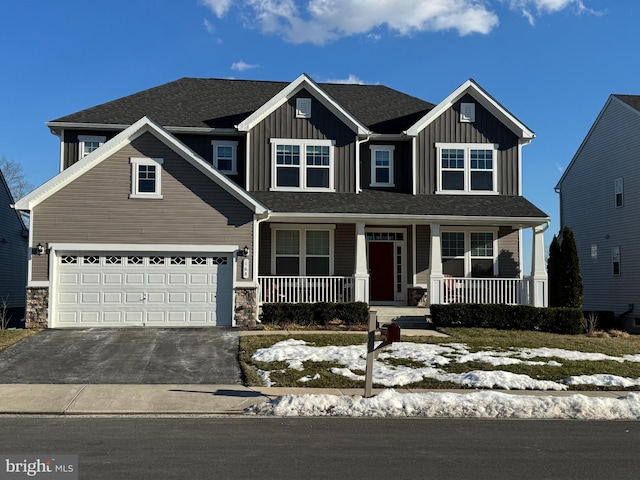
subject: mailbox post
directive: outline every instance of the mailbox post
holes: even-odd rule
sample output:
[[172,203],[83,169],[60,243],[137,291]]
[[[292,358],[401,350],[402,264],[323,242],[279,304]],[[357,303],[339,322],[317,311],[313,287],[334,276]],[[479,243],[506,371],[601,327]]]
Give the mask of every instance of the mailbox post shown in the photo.
[[382,325],[380,329],[383,341],[376,349],[375,344],[375,336],[377,328],[377,320],[375,312],[370,312],[369,320],[367,350],[365,377],[365,398],[372,397],[373,373],[373,362],[377,355],[379,350],[384,347],[400,340],[401,329],[398,325],[393,323]]

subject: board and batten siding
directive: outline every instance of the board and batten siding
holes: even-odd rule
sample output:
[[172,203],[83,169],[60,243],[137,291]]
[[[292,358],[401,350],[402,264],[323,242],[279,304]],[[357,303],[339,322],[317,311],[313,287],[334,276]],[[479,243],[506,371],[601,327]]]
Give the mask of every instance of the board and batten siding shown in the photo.
[[[361,174],[361,188],[366,189],[396,191],[406,193],[411,193],[412,189],[412,141],[394,142],[376,142],[372,141],[363,143],[360,148]],[[381,187],[371,186],[372,180],[372,173],[371,169],[372,157],[372,152],[371,148],[377,146],[390,146],[394,146],[393,159],[393,169],[394,187]]]
[[[497,173],[497,192],[503,195],[519,195],[518,186],[519,173],[518,168],[518,158],[519,152],[517,136],[474,99],[468,94],[438,117],[429,125],[419,132],[417,139],[417,194],[430,194],[435,192],[437,187],[437,172],[438,172],[436,143],[477,143],[498,144]],[[462,103],[475,103],[475,122],[471,123],[460,122],[460,105]]]
[[[306,90],[302,90],[263,120],[250,131],[249,161],[250,169],[250,190],[257,191],[265,191],[272,188],[272,176],[271,139],[308,139],[335,140],[334,155],[334,187],[337,192],[355,192],[355,162],[356,134]],[[312,98],[311,119],[295,118],[296,98]]]
[[[32,223],[34,244],[59,243],[177,244],[194,245],[237,245],[240,249],[247,245],[252,246],[253,212],[151,134],[146,133],[121,149],[44,201],[35,208]],[[161,187],[163,199],[131,199],[131,170],[130,157],[142,157],[163,158]],[[48,281],[48,255],[33,256],[32,269],[32,281]],[[242,273],[238,267],[238,277]]]
[[[640,113],[613,96],[573,161],[562,182],[560,199],[562,227],[566,226],[572,228],[577,248],[584,289],[583,310],[607,310],[619,315],[628,310],[630,304],[634,305],[632,316],[640,316],[640,243],[638,239],[640,220],[640,164],[637,159],[640,148]],[[612,274],[612,247],[620,247],[621,264],[619,277]],[[615,207],[615,181],[622,177],[624,186],[623,207]]]

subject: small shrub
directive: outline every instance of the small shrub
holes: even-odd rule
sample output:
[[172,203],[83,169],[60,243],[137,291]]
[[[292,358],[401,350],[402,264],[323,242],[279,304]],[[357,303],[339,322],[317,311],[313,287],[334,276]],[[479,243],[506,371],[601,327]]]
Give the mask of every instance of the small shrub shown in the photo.
[[350,326],[364,325],[368,324],[369,311],[368,304],[363,302],[337,303],[320,302],[318,303],[266,303],[262,305],[262,312],[261,319],[262,323],[281,326],[294,324],[303,327],[316,326],[326,326],[333,320],[338,319],[344,324]]
[[437,327],[493,328],[505,330],[535,330],[553,333],[577,334],[582,332],[582,313],[579,309],[563,308],[539,308],[523,305],[479,304],[449,304],[447,305],[431,305],[431,314],[433,323]]

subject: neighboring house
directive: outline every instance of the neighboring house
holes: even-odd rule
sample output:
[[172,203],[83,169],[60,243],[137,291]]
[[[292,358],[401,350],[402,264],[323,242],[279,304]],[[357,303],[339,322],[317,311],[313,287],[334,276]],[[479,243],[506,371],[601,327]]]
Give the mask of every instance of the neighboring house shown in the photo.
[[9,326],[23,326],[22,321],[25,317],[25,296],[27,281],[27,256],[28,240],[27,229],[19,212],[12,208],[14,201],[8,185],[3,174],[0,169],[0,323],[4,319],[10,319]]
[[637,238],[640,224],[640,165],[637,160],[640,147],[640,96],[624,95],[611,95],[556,186],[560,199],[560,221],[562,227],[570,227],[573,231],[580,261],[580,270],[584,287],[583,310],[588,311],[613,311],[615,315],[622,318],[624,329],[640,333],[640,243]]
[[[550,218],[522,196],[522,149],[535,134],[470,79],[437,106],[380,85],[318,84],[304,74],[291,83],[185,78],[49,122],[48,126],[61,140],[60,174],[17,203],[19,209],[31,212],[31,245],[43,253],[31,256],[28,295],[32,303],[49,307],[27,312],[29,324],[56,327],[88,325],[245,325],[255,322],[261,302],[363,301],[383,305],[425,305],[455,301],[546,305],[543,233]],[[522,276],[522,229],[534,229],[532,278]]]

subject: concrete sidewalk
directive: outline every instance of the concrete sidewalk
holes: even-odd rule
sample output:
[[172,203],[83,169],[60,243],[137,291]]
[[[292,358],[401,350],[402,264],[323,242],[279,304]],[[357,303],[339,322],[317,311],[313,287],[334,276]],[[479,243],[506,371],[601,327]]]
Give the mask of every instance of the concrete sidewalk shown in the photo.
[[[0,414],[84,415],[198,415],[243,414],[246,408],[286,395],[319,394],[363,396],[363,389],[247,387],[236,385],[94,385],[32,384],[28,385],[2,384],[0,388]],[[629,393],[621,391],[562,391],[499,391],[515,395],[564,396],[578,394],[595,397],[615,398]],[[396,388],[395,391],[402,393],[448,392],[465,394],[476,392],[478,390],[425,390]],[[374,388],[374,394],[382,390]]]

